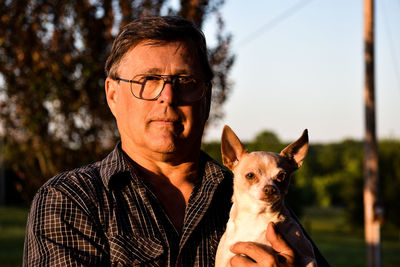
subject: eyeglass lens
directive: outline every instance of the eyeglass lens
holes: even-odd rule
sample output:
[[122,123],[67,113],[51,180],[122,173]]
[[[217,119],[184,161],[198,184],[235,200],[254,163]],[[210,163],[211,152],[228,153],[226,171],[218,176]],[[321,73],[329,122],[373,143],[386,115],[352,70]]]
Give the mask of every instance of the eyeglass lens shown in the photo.
[[181,101],[189,102],[193,102],[198,100],[202,98],[204,94],[205,88],[204,82],[199,82],[195,79],[190,77],[174,76],[135,76],[134,81],[131,85],[131,90],[134,96],[143,99],[148,100],[152,100],[157,98],[161,93],[166,83],[171,83],[174,88],[175,92]]

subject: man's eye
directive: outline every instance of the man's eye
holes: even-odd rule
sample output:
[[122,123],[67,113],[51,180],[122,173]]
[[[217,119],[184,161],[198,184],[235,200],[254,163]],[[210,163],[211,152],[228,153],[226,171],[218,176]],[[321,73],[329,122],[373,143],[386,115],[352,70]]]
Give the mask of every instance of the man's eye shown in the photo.
[[179,76],[177,79],[178,83],[182,84],[195,83],[195,80],[192,78],[191,77]]
[[133,78],[133,81],[137,83],[142,83],[142,84],[148,81],[155,81],[160,79],[159,77],[155,76],[138,75]]

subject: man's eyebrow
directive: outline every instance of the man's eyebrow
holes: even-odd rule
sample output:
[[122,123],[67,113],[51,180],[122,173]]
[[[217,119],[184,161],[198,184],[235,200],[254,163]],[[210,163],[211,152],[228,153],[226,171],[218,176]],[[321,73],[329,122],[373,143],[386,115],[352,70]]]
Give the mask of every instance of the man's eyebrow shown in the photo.
[[[160,75],[162,71],[160,68],[151,68],[146,70],[141,74],[155,74]],[[186,69],[178,69],[174,71],[173,75],[189,75],[193,73],[189,73]]]
[[148,69],[141,74],[157,74],[161,72],[161,69],[157,68],[152,68]]
[[179,69],[175,71],[175,75],[183,75],[181,74],[186,75],[192,75],[193,73],[187,71],[189,70],[184,69]]

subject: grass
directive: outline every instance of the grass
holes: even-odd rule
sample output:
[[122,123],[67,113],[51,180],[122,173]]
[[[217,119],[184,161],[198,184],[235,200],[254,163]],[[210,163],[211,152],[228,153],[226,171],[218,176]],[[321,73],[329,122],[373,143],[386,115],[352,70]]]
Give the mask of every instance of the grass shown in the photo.
[[[351,227],[347,224],[344,218],[343,210],[334,208],[325,209],[315,208],[308,208],[303,217],[302,222],[321,252],[332,266],[344,266],[353,267],[366,266],[365,247],[363,237],[363,229]],[[28,210],[27,208],[13,207],[0,207],[0,266],[4,267],[13,266],[21,266],[22,262],[23,247],[26,221]],[[400,266],[400,232],[383,227],[382,232],[382,267]]]
[[[313,240],[317,245],[321,252],[332,266],[346,266],[357,267],[366,266],[366,253],[365,249],[363,228],[352,227],[345,220],[343,209],[328,208],[330,209],[308,208],[303,217],[302,222],[307,231],[311,236]],[[398,230],[396,235],[396,230],[384,228],[383,226],[381,234],[381,244],[382,266],[387,267],[396,266],[400,266],[400,240]]]
[[28,213],[28,209],[19,207],[0,207],[0,266],[4,267],[13,266],[21,266],[22,262],[23,248],[25,232],[26,221]]

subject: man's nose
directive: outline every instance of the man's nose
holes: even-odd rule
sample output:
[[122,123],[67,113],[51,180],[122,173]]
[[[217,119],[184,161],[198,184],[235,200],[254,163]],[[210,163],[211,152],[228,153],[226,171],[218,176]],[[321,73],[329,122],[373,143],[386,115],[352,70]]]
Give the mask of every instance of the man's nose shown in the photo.
[[163,89],[158,99],[158,101],[162,102],[163,103],[172,104],[175,100],[174,91],[173,84],[170,82],[165,82]]

